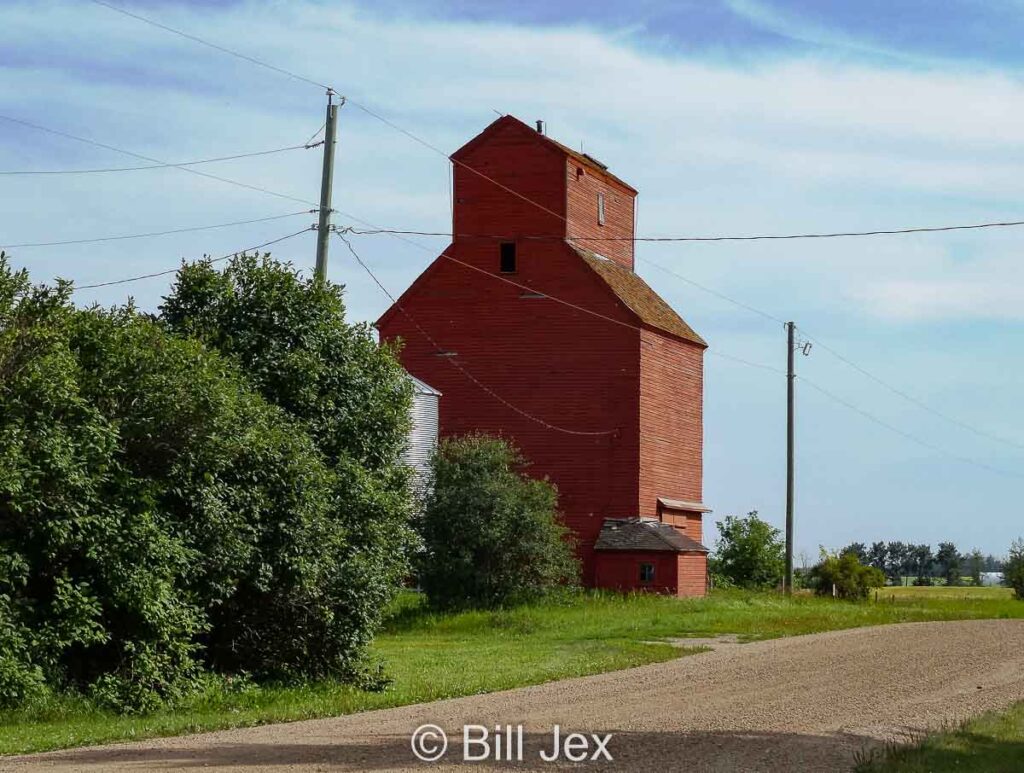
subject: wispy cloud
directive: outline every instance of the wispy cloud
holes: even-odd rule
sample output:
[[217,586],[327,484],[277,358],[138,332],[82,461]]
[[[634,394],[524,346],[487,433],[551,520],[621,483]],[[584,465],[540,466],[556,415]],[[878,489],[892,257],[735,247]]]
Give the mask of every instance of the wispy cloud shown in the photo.
[[[735,61],[676,53],[588,25],[530,25],[377,14],[369,6],[247,0],[222,7],[161,3],[142,12],[328,83],[451,152],[495,117],[491,109],[547,120],[551,134],[571,146],[585,145],[640,190],[639,227],[647,234],[744,234],[911,226],[1021,218],[1024,198],[1024,85],[1010,73],[896,58],[875,46],[773,14],[771,6],[731,0],[738,14],[820,47]],[[642,245],[639,251],[682,274],[831,337],[850,355],[940,405],[961,406],[979,423],[998,407],[1012,424],[1022,376],[1017,368],[991,368],[995,354],[983,326],[1020,320],[1019,274],[1011,261],[1018,235],[975,232],[957,235],[735,245]],[[322,121],[323,95],[308,87],[136,23],[87,3],[8,1],[0,12],[0,110],[170,161],[270,148],[304,141]],[[4,180],[0,242],[23,242],[158,230],[280,214],[293,206],[172,169],[93,178]],[[443,230],[450,224],[446,160],[348,106],[342,110],[335,205],[379,224]],[[709,359],[708,495],[726,512],[777,502],[780,381],[751,385],[746,373]],[[15,252],[40,280],[57,275],[97,281],[172,267],[181,256],[216,254],[281,236],[291,222],[111,245]],[[866,458],[889,476],[897,463],[909,468],[901,480],[878,479],[876,499],[899,501],[902,514],[920,511],[919,529],[939,529],[931,515],[960,496],[954,490],[912,500],[905,492],[936,477],[926,455],[903,453],[838,410],[811,460]],[[763,363],[782,355],[778,329],[656,272],[644,273],[714,346]],[[857,522],[887,534],[889,513],[862,513],[856,495],[871,471],[859,468],[822,481],[803,501],[823,503],[818,525],[805,532],[808,546],[841,538],[834,524]],[[107,165],[116,155],[0,124],[0,169]],[[215,173],[316,200],[320,162],[315,151],[219,164]],[[443,245],[431,242],[423,252],[384,237],[364,237],[358,247],[393,290],[404,288]],[[388,301],[336,250],[330,275],[347,284],[350,313],[357,319],[375,319]],[[115,302],[131,291],[144,308],[157,305],[166,280],[82,294],[82,301]],[[948,445],[961,443],[897,405],[885,417]],[[827,383],[847,384],[851,375],[814,356],[806,366]],[[314,244],[308,239],[283,243],[277,254],[309,266]],[[920,374],[941,372],[940,358],[954,358],[972,380],[953,382]],[[953,348],[943,326],[971,322],[977,338]],[[990,481],[971,477],[961,490],[997,492]],[[811,403],[815,417],[830,407]],[[1000,540],[1008,527],[992,524]],[[1024,424],[1003,433],[1024,435]],[[959,450],[987,454],[981,445]]]

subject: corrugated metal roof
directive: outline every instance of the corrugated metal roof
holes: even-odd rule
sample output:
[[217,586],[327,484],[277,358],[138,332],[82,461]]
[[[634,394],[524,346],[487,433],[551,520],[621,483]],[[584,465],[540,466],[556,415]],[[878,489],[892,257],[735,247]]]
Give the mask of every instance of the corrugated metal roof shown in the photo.
[[709,552],[706,547],[669,524],[646,518],[629,518],[625,519],[606,519],[595,545],[595,550],[611,551],[666,552]]
[[414,390],[417,394],[440,396],[443,394],[440,391],[432,387],[421,380],[407,373],[406,375],[413,384]]
[[594,272],[598,274],[624,304],[646,324],[707,348],[708,345],[647,283],[634,272],[616,262],[599,255],[589,250],[570,244]]

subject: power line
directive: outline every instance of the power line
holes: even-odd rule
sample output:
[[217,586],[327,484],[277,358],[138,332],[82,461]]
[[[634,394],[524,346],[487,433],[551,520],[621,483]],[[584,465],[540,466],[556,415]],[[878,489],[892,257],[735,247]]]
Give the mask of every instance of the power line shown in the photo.
[[507,192],[567,223],[565,216],[546,207],[534,200],[518,192],[471,166],[459,160],[452,157],[436,146],[421,137],[398,125],[367,107],[349,98],[348,101],[358,109],[411,139],[421,145],[465,169],[490,182]]
[[122,8],[116,5],[100,0],[90,0],[94,3],[123,15],[210,48],[287,76],[314,86],[330,90],[330,86],[315,81],[280,67],[268,63],[253,57],[219,45]]
[[886,389],[923,410],[947,422],[969,431],[977,435],[1017,449],[1024,450],[1024,444],[1011,440],[976,427],[938,410],[910,394],[888,383],[844,356],[819,340],[802,331],[806,338],[838,359],[845,364]]
[[[974,224],[851,231],[745,235],[651,237],[610,237],[586,238],[591,241],[698,242],[775,240],[820,239],[940,232],[1024,226],[1024,221],[995,221]],[[95,4],[221,52],[334,93],[333,87],[206,40],[119,7],[104,0],[90,0]],[[552,210],[508,187],[473,167],[453,158],[449,154],[426,140],[349,97],[347,101],[363,112],[399,132],[423,146],[527,202],[564,221],[566,216]],[[449,234],[421,232],[403,232],[409,234],[431,236],[440,236]]]
[[185,167],[248,158],[263,156],[301,149],[311,149],[321,146],[322,142],[310,143],[263,151],[191,161],[174,163],[165,163],[127,167],[118,167],[70,170],[22,170],[0,171],[0,175],[8,176],[66,175],[125,172],[157,169],[173,167]]
[[[1008,472],[974,460],[968,457],[963,457],[920,439],[893,426],[853,404],[821,387],[805,378],[800,377],[802,381],[832,400],[860,414],[871,421],[922,446],[959,461],[1002,475],[1024,477],[1016,473]],[[440,256],[465,267],[552,300],[577,310],[619,325],[641,330],[642,328],[539,291],[535,288],[514,281],[502,276],[492,273],[442,252]],[[783,371],[768,365],[753,362],[709,349],[708,354],[778,374],[785,375]],[[774,320],[774,315],[756,309],[756,312]],[[403,239],[414,246],[426,250],[427,248],[407,239]],[[738,303],[727,296],[715,292],[720,297]],[[753,311],[753,307],[740,304]]]
[[[163,276],[175,273],[180,270],[180,266],[176,268],[117,280],[83,285],[78,285],[73,288],[75,292],[86,289],[91,289],[128,283],[141,280]],[[207,260],[211,264],[227,260],[237,255],[260,249],[295,237],[312,230],[311,226],[294,233],[250,247],[234,251],[220,257]]]
[[280,215],[202,226],[186,227],[162,231],[80,239],[0,245],[3,249],[28,248],[84,244],[134,239],[208,230],[273,221],[293,217],[304,214],[312,214],[317,210],[305,210]]
[[850,402],[836,395],[802,376],[797,376],[799,380],[833,401],[838,403],[859,414],[870,421],[923,447],[955,460],[983,469],[996,474],[1013,477],[1024,477],[1021,473],[1003,470],[973,459],[950,452],[943,448],[921,439],[916,436],[899,429]]
[[[430,237],[494,239],[498,240],[514,238],[537,240],[557,240],[624,243],[629,242],[667,243],[778,240],[821,239],[956,231],[1024,226],[1024,221],[995,221],[973,224],[926,227],[916,227],[882,230],[762,235],[680,236],[605,236],[597,237],[547,234],[523,235],[462,234],[449,232],[404,230],[392,231],[386,229],[356,232],[364,235],[391,233]],[[552,214],[557,214],[540,205],[536,205]],[[527,198],[516,193],[521,198]]]
[[[560,304],[572,309],[620,326],[639,331],[644,330],[641,326],[612,317],[539,290],[535,287],[517,282],[505,276],[493,273],[441,251],[438,256],[458,265]],[[754,362],[712,349],[706,349],[706,353],[710,355],[781,375],[785,375],[784,371],[769,365]],[[430,249],[402,236],[391,234],[397,238],[417,248],[434,254]],[[348,213],[338,211],[339,214],[366,225],[373,225]],[[341,234],[349,230],[335,228],[335,232]]]
[[[811,335],[801,328],[804,337],[845,364],[889,391],[925,411],[949,423],[988,439],[1024,451],[1024,444],[1014,441],[979,428],[945,413],[931,406],[920,399],[893,385],[859,365],[819,339]],[[682,281],[703,291],[771,321],[786,324],[781,318],[745,303],[679,274],[646,258],[639,259]]]
[[[616,241],[687,242],[745,241],[766,240],[819,239],[921,233],[941,232],[992,228],[1015,227],[1024,225],[1024,221],[1004,221],[975,224],[931,227],[918,227],[894,229],[880,229],[865,231],[830,232],[770,235],[723,236],[703,237],[646,237],[642,238],[630,237],[605,237],[591,241],[612,240]],[[92,2],[129,17],[203,45],[287,76],[326,89],[330,94],[334,91],[329,85],[318,82],[255,58],[213,43],[195,36],[118,7],[103,0],[92,0]],[[349,100],[359,109],[403,134],[420,144],[492,183],[523,200],[563,220],[567,220],[564,216],[515,191],[463,162],[453,159],[446,153],[417,135],[405,129],[358,102]],[[929,411],[948,420],[1002,442],[1009,442],[995,436],[985,433],[942,414],[889,385],[855,365],[824,345],[819,343],[823,347],[861,372]],[[295,198],[238,182],[205,174],[177,165],[178,168],[225,182],[287,198]],[[737,361],[771,370],[776,369],[747,362],[738,358],[728,357]],[[773,319],[772,315],[768,315],[744,304],[738,304]],[[137,154],[127,153],[147,160],[156,161]],[[728,300],[727,296],[706,289]],[[118,152],[127,152],[111,147],[105,146]],[[313,203],[300,199],[295,199],[308,203]],[[489,276],[496,276],[485,271]],[[544,296],[556,300],[560,300],[548,296]],[[699,286],[694,282],[690,283]]]
[[[228,184],[296,202],[317,206],[316,202],[277,192],[269,189],[200,171],[180,164],[173,164],[111,145],[75,135],[24,120],[1,114],[0,119],[65,138],[150,162],[156,164],[176,168],[189,173]],[[91,0],[97,2],[100,0]]]
[[[590,431],[573,430],[555,425],[516,406],[479,380],[454,358],[446,357],[446,361],[458,370],[473,383],[514,412],[550,430],[576,436],[604,436],[614,434],[618,430]],[[437,342],[397,300],[387,289],[354,249],[350,242],[339,229],[334,232],[343,241],[355,259],[383,293],[388,297],[391,302],[417,329],[438,353],[446,351]]]
[[719,291],[697,282],[646,258],[637,258],[640,260],[679,280],[732,304],[771,321],[786,325],[786,321],[774,315],[731,297]]
[[[706,236],[633,237],[567,237],[592,241],[669,242],[700,242],[823,239],[956,231],[1024,226],[1024,220],[1018,221],[997,221],[971,224],[880,229],[857,231],[815,232],[804,233]],[[219,45],[101,0],[91,0],[91,2],[163,30],[251,63],[335,93],[332,87],[226,47]],[[565,216],[512,189],[473,167],[452,157],[440,148],[348,96],[347,101],[363,112],[441,156],[501,188],[511,194],[564,221]],[[440,232],[418,232],[406,231],[400,233],[428,236],[451,236]]]

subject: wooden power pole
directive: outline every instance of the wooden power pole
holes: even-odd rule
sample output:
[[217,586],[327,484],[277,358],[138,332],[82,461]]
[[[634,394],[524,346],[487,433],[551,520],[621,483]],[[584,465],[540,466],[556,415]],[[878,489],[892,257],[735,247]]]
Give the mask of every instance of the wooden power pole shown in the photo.
[[786,325],[787,337],[787,456],[786,485],[786,528],[784,589],[786,594],[791,594],[793,589],[793,568],[794,494],[794,409],[795,365],[795,324],[789,321]]
[[315,270],[316,277],[320,280],[326,280],[327,275],[328,250],[331,225],[333,175],[336,137],[336,125],[338,105],[333,103],[334,91],[329,89],[327,93],[328,99],[325,128],[321,194],[319,212]]

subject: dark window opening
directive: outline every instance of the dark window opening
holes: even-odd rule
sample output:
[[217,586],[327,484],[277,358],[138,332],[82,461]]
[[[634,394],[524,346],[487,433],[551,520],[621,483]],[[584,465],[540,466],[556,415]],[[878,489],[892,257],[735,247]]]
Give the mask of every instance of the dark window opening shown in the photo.
[[651,563],[640,563],[640,581],[643,583],[648,583],[653,582],[655,575],[655,566]]
[[516,258],[516,244],[511,242],[500,244],[500,269],[501,273],[515,273],[517,269]]

